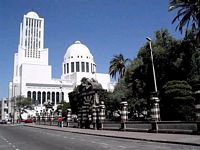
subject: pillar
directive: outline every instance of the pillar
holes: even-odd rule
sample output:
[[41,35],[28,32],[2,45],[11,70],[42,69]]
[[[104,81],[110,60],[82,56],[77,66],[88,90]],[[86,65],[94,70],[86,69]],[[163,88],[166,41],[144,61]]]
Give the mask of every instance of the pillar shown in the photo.
[[128,119],[128,103],[125,101],[123,101],[119,104],[121,104],[121,128],[122,130],[126,130],[126,124],[125,124]]
[[151,109],[151,120],[154,121],[160,121],[160,110],[159,103],[160,101],[156,93],[153,93],[153,94],[150,99],[151,101],[152,106]]
[[71,109],[67,109],[67,127],[69,127],[69,123],[71,120]]
[[96,131],[97,127],[97,111],[96,113],[97,107],[95,106],[93,106],[92,111],[92,117],[93,129],[95,129]]
[[103,123],[105,119],[105,106],[103,101],[100,101],[99,109],[100,111],[99,112],[99,116],[98,114],[99,118],[99,128],[102,129],[103,129]]

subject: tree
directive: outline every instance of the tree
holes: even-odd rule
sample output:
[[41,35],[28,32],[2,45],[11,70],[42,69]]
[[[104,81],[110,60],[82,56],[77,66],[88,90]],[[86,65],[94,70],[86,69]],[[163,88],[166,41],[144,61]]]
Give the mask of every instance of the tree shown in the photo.
[[127,58],[126,60],[122,54],[118,54],[120,55],[114,55],[114,59],[113,57],[111,61],[110,60],[109,74],[116,79],[117,74],[119,74],[119,79],[123,77],[125,73],[127,64],[130,60]]
[[13,97],[12,102],[14,102],[16,106],[16,108],[19,112],[19,116],[21,120],[22,119],[21,114],[23,113],[24,109],[28,109],[26,108],[32,109],[32,102],[31,98],[26,98],[22,96],[18,96],[14,98]]
[[186,81],[174,80],[166,83],[163,87],[163,93],[161,103],[161,119],[164,120],[193,120],[195,115],[194,110],[194,99],[192,91],[192,88]]
[[178,8],[177,14],[172,21],[172,23],[173,23],[178,20],[179,22],[176,28],[177,29],[182,33],[184,25],[185,27],[186,25],[187,29],[190,24],[192,27],[192,29],[194,32],[199,43],[200,37],[200,0],[171,0],[169,4],[169,11],[177,10]]
[[63,117],[67,118],[67,109],[71,108],[70,107],[70,104],[66,102],[62,101],[57,107],[57,111],[60,110],[61,110],[62,114],[62,118]]

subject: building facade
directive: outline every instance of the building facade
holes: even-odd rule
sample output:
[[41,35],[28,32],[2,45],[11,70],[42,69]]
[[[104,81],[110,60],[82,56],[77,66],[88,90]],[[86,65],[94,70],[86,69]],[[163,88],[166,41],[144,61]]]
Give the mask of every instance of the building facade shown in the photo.
[[8,121],[9,119],[8,107],[8,103],[9,103],[8,99],[4,98],[0,101],[0,120],[2,121],[3,120]]
[[[87,46],[78,41],[75,42],[67,48],[62,65],[62,73],[61,77],[56,79],[52,78],[52,67],[48,63],[48,48],[44,48],[44,19],[39,17],[39,15],[35,12],[29,12],[25,15],[24,15],[22,23],[20,25],[20,35],[18,48],[18,52],[14,56],[14,63],[13,78],[9,85],[9,94],[8,98],[11,99],[17,96],[22,96],[31,98],[36,110],[39,111],[44,109],[44,102],[50,101],[56,110],[58,102],[59,104],[62,100],[68,102],[69,102],[68,93],[72,91],[80,82],[83,77],[92,78],[96,79],[100,83],[101,83],[103,88],[110,91],[113,90],[113,84],[111,83],[109,74],[96,73],[96,65],[94,59]],[[9,112],[12,113],[12,108],[14,108],[10,102],[9,104]]]

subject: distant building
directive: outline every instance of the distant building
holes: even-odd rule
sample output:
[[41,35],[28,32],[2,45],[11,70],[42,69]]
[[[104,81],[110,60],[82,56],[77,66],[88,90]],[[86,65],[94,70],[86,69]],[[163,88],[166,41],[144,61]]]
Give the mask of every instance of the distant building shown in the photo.
[[[44,48],[44,19],[39,17],[37,13],[33,12],[29,12],[25,15],[24,15],[22,23],[20,25],[20,35],[18,48],[18,52],[15,54],[14,61],[13,80],[9,84],[9,99],[20,95],[26,97],[30,97],[33,101],[34,106],[37,111],[44,109],[43,104],[48,101],[52,102],[55,110],[58,104],[63,100],[69,103],[68,93],[72,91],[76,86],[80,84],[80,80],[84,77],[97,79],[95,80],[102,84],[103,88],[109,91],[113,91],[113,84],[111,83],[109,74],[96,73],[96,65],[94,59],[87,46],[86,46],[79,41],[74,42],[66,51],[62,65],[62,73],[61,78],[53,79],[52,76],[52,67],[48,63],[48,48]],[[11,114],[11,103],[9,103],[9,111]]]
[[8,103],[9,103],[8,99],[3,98],[0,102],[0,120],[4,120],[8,121],[9,117],[8,108]]

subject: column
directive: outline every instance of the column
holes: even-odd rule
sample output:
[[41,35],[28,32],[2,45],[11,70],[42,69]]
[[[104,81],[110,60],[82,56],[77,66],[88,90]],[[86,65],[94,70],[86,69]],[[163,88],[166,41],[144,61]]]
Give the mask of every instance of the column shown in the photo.
[[127,108],[128,104],[127,101],[123,101],[119,104],[121,104],[121,128],[122,130],[126,130],[126,124],[125,124],[128,119],[128,106]]

